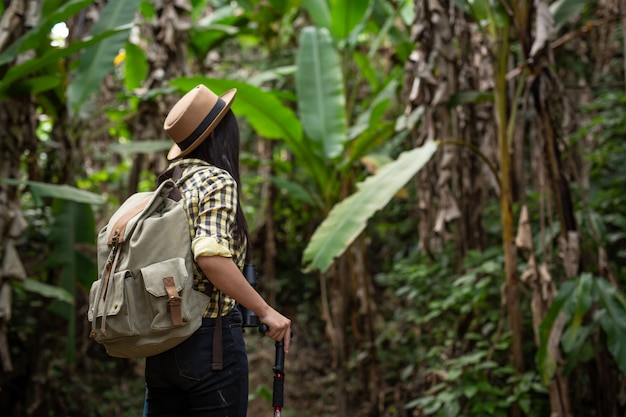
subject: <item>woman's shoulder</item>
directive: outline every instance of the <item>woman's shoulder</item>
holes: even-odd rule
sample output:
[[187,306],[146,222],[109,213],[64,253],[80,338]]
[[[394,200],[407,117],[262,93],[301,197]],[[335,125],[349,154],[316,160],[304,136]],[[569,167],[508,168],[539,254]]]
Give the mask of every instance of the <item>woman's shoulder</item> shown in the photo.
[[181,167],[183,170],[183,177],[187,177],[186,182],[197,185],[204,184],[205,186],[216,185],[230,185],[236,183],[229,172],[223,169],[204,161],[197,159],[187,159],[182,162]]
[[200,159],[196,159],[188,158],[177,161],[170,166],[178,165],[182,169],[183,177],[187,176],[212,177],[231,177],[229,172],[212,164]]

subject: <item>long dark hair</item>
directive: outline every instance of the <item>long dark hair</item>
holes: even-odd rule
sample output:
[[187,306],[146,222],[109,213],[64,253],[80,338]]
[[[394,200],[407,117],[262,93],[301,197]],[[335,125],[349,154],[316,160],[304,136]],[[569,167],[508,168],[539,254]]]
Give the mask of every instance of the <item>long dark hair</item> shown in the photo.
[[240,137],[237,120],[233,112],[229,109],[223,118],[215,128],[211,135],[207,138],[195,149],[186,157],[191,158],[195,158],[203,160],[230,173],[237,185],[237,192],[238,196],[236,218],[235,240],[241,245],[249,241],[248,230],[248,225],[240,203],[241,199],[241,192],[239,166],[239,159]]

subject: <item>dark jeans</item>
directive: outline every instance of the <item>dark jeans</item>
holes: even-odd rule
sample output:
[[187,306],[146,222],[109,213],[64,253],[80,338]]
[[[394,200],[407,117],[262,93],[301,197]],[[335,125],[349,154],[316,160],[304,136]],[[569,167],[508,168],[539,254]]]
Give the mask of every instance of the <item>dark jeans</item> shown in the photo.
[[241,324],[242,320],[240,311],[236,309],[228,315],[222,318],[223,356],[223,371],[212,371],[213,347],[213,337],[216,320],[205,318],[201,327],[186,341],[166,352],[146,359],[147,413],[149,417],[209,416],[214,417],[245,417],[247,412],[248,392],[248,362]]

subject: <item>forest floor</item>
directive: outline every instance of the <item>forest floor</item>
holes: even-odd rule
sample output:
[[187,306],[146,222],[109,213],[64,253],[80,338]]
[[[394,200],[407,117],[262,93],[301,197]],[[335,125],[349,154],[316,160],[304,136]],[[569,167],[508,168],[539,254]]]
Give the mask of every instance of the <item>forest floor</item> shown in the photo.
[[[306,344],[304,340],[295,338],[289,352],[286,356],[284,370],[285,376],[283,417],[330,417],[336,415],[335,411],[334,376],[330,371],[330,359],[325,349],[320,349]],[[272,397],[273,382],[274,376],[273,370],[276,349],[273,341],[268,338],[246,333],[246,341],[248,352],[250,371],[250,397],[248,413],[248,417],[273,416]]]

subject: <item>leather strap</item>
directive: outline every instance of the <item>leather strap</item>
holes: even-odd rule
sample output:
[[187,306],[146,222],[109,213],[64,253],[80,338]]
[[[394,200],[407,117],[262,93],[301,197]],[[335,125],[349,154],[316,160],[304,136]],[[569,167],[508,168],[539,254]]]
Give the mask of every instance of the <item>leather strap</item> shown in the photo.
[[147,198],[139,204],[126,212],[123,216],[118,219],[114,225],[112,230],[109,236],[108,243],[110,245],[112,245],[115,238],[117,238],[117,242],[118,244],[124,241],[125,229],[129,220],[131,219],[143,210],[146,206],[150,200],[150,198]]
[[162,279],[168,296],[167,306],[167,310],[170,314],[173,325],[178,326],[182,325],[181,302],[181,298],[176,287],[175,282],[173,277],[169,276]]
[[[176,167],[171,168],[161,173],[157,178],[157,186],[164,182],[165,180],[170,179],[177,183],[182,176],[182,169],[178,166],[174,166]],[[171,199],[178,202],[182,199],[182,195],[178,187],[174,187],[168,196]]]

